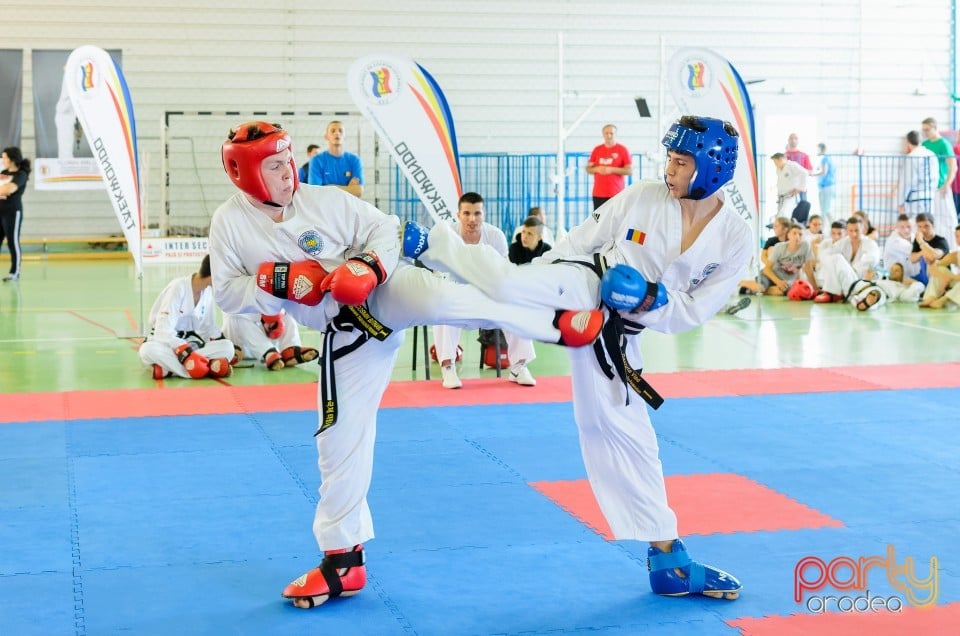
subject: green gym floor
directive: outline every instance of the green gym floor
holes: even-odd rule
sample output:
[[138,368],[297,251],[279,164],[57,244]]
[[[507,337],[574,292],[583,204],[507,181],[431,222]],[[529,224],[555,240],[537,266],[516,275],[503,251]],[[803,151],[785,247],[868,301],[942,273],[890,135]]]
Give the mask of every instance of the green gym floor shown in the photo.
[[[144,270],[142,282],[136,278],[132,262],[125,260],[42,260],[24,261],[20,281],[0,285],[0,393],[16,393],[152,387],[157,385],[136,356],[141,324],[157,294],[170,278],[192,272],[194,264],[152,265]],[[657,373],[692,370],[806,368],[956,361],[960,355],[960,314],[955,309],[923,310],[909,304],[889,304],[875,313],[860,315],[848,304],[826,305],[754,297],[751,305],[734,316],[718,315],[701,328],[677,336],[648,332],[644,335],[645,371]],[[261,385],[305,381],[318,374],[317,364],[269,373],[259,364],[251,368],[239,368],[226,382],[235,385]],[[568,359],[561,348],[537,344],[538,358],[529,366],[536,377],[568,374]],[[495,376],[493,369],[480,370],[476,332],[465,332],[460,341],[465,351],[459,375],[464,379]],[[411,329],[394,371],[394,380],[424,379],[422,349],[413,365]],[[163,381],[166,387],[193,386],[215,380],[190,381],[173,378]],[[320,333],[303,329],[304,344],[318,346]],[[431,367],[431,380],[439,382],[439,370],[435,362]]]

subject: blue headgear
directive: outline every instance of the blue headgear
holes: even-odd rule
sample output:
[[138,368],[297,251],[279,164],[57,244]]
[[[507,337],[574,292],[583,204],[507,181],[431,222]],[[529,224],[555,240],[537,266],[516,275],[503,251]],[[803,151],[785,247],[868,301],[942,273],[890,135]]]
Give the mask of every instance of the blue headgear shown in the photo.
[[663,138],[662,143],[667,149],[690,155],[694,158],[696,170],[691,180],[686,198],[700,200],[714,193],[733,178],[738,154],[738,133],[732,125],[719,119],[695,116],[684,116],[673,124]]

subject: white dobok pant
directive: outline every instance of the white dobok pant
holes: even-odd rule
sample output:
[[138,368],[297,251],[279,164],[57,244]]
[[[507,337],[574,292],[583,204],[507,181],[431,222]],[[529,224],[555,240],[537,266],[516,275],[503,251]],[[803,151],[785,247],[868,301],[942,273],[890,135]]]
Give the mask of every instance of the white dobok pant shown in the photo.
[[[434,343],[436,349],[438,363],[446,360],[455,361],[457,347],[459,343],[462,330],[460,328],[441,325],[437,325],[432,328]],[[506,341],[509,360],[513,364],[522,360],[528,363],[537,358],[532,341],[518,336],[506,330],[503,335]]]
[[[139,353],[142,363],[148,367],[154,364],[160,365],[166,372],[175,374],[180,377],[190,379],[190,375],[179,360],[172,347],[165,343],[148,339],[139,347]],[[217,358],[224,358],[231,361],[235,353],[233,342],[228,339],[221,339],[208,342],[196,352],[210,360]]]
[[[334,362],[338,421],[317,436],[318,464],[322,480],[313,527],[318,546],[322,551],[353,546],[374,538],[373,523],[366,497],[371,482],[377,413],[382,396],[389,383],[405,329],[422,325],[449,325],[464,329],[501,328],[526,338],[546,342],[558,342],[561,333],[552,325],[556,311],[540,307],[520,306],[494,301],[475,287],[455,283],[447,278],[401,261],[386,283],[375,289],[368,300],[369,314],[394,331],[384,342],[373,338]],[[353,343],[358,337],[356,332],[332,333],[334,351]],[[324,419],[321,380],[318,384],[319,423]],[[591,308],[596,303],[585,303],[580,309]]]
[[[568,349],[571,360],[574,411],[585,468],[594,494],[615,538],[649,541],[673,540],[678,536],[676,516],[668,504],[657,439],[644,400],[616,378],[611,380],[602,372],[592,346]],[[599,305],[599,278],[589,267],[566,263],[515,265],[508,262],[487,245],[465,245],[446,224],[437,223],[429,234],[429,249],[419,257],[425,265],[448,271],[458,278],[474,285],[492,298],[532,307],[574,310],[595,307]],[[627,336],[627,356],[634,369],[642,368],[641,338],[638,334]],[[592,256],[583,256],[583,262],[592,263]],[[627,391],[632,391],[627,405]]]
[[241,357],[261,360],[267,351],[272,348],[281,353],[286,347],[301,346],[301,341],[298,324],[288,316],[283,316],[284,326],[284,333],[280,338],[272,339],[267,336],[260,321],[259,315],[254,316],[232,315],[226,314],[224,318],[223,329],[224,335],[244,351]]

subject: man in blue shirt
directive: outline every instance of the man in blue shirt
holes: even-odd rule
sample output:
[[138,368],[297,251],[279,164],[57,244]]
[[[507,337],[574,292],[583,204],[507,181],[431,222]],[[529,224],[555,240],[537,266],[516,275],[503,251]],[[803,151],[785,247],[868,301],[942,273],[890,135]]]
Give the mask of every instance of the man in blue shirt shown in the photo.
[[333,120],[328,124],[324,137],[328,144],[328,150],[318,154],[311,159],[309,163],[308,177],[310,185],[335,185],[357,197],[361,197],[363,193],[363,180],[361,160],[358,156],[344,150],[343,145],[344,130],[341,121]]
[[834,168],[831,159],[826,153],[826,148],[824,143],[818,143],[818,154],[820,161],[818,170],[814,174],[818,179],[818,186],[820,207],[822,216],[829,220],[831,216],[832,203],[835,192],[836,177]]

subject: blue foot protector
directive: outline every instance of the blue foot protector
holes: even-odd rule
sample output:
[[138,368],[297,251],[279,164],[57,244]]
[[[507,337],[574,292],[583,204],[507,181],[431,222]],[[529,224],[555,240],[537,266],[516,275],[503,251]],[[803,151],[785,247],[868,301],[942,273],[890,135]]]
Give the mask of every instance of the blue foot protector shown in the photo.
[[[678,539],[673,542],[670,553],[665,553],[653,546],[648,547],[648,566],[652,591],[656,594],[670,596],[684,596],[690,594],[699,594],[729,600],[733,600],[737,598],[742,587],[739,581],[731,575],[719,569],[693,561],[689,556],[682,541]],[[677,573],[677,568],[682,572],[683,576]]]
[[402,242],[402,252],[403,256],[414,259],[419,257],[428,248],[427,241],[427,237],[430,230],[426,227],[408,220],[404,227]]

